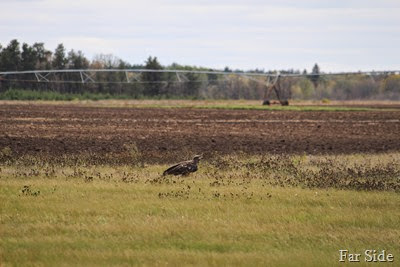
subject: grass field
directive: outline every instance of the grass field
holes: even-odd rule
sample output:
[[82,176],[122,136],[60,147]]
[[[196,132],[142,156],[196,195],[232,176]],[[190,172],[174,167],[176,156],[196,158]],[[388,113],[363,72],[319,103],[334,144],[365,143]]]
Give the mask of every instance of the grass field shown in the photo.
[[353,252],[362,253],[366,249],[386,250],[394,255],[394,263],[398,264],[400,260],[400,208],[400,153],[372,155],[363,154],[328,156],[277,156],[249,157],[238,155],[220,157],[201,163],[199,172],[188,177],[163,177],[159,175],[167,165],[87,165],[79,164],[53,165],[37,161],[29,165],[22,161],[5,161],[0,168],[0,266],[72,266],[146,265],[151,266],[203,265],[220,266],[336,266],[339,262],[339,249],[348,249]]
[[172,99],[168,100],[137,100],[109,99],[89,100],[84,97],[78,98],[71,97],[67,99],[49,100],[33,100],[35,101],[23,100],[19,101],[13,100],[0,100],[0,103],[11,104],[20,104],[33,105],[37,104],[68,105],[73,105],[89,107],[129,108],[164,108],[168,109],[173,108],[213,109],[240,110],[265,110],[288,111],[354,111],[399,110],[400,105],[400,101],[330,101],[326,102],[317,100],[312,101],[296,100],[290,101],[290,106],[273,105],[269,106],[263,105],[261,100],[176,100]]

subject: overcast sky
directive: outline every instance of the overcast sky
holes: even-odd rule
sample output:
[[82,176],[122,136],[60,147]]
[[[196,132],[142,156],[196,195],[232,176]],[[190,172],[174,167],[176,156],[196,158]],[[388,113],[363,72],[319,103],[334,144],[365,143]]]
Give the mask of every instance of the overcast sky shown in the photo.
[[0,42],[4,47],[12,38],[31,44],[35,42],[44,42],[47,48],[53,50],[61,42],[68,49],[82,50],[90,60],[98,53],[112,54],[133,64],[143,63],[148,56],[157,56],[163,65],[174,63],[220,68],[227,67],[245,69],[311,69],[314,63],[318,63],[323,71],[400,70],[400,0],[340,0],[336,1],[306,0],[221,0],[191,0],[141,1],[115,0],[0,0]]

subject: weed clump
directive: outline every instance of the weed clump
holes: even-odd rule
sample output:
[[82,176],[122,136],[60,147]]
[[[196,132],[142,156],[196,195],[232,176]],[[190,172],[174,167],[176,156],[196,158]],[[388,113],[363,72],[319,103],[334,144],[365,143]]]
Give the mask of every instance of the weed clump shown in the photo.
[[[328,156],[314,156],[310,159],[306,156],[270,155],[266,155],[260,158],[250,159],[246,160],[239,157],[231,156],[218,158],[210,165],[215,169],[236,173],[237,171],[245,181],[251,178],[257,177],[266,181],[268,184],[278,186],[297,186],[307,188],[335,188],[339,189],[393,191],[400,192],[400,162],[393,159],[383,162],[373,163],[368,160],[360,160],[356,161],[346,160],[340,157],[333,158]],[[226,184],[226,178],[225,180],[217,175],[213,175],[213,171],[208,171],[215,179],[209,186],[220,186]]]
[[40,195],[40,190],[36,190],[32,189],[30,185],[24,185],[22,189],[21,190],[22,195],[27,196],[34,196],[36,197]]

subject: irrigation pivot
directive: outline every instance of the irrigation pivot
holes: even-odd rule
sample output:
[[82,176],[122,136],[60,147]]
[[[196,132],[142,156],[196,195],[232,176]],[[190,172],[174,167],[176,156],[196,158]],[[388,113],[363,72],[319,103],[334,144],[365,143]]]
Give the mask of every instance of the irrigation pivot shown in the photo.
[[[228,82],[233,79],[242,78],[250,80],[259,84],[264,88],[263,101],[264,105],[276,104],[288,105],[291,94],[290,89],[295,79],[302,78],[309,78],[317,88],[319,80],[337,76],[352,76],[356,75],[369,76],[373,81],[375,76],[386,77],[393,75],[399,75],[400,71],[379,71],[357,72],[319,73],[308,73],[270,72],[239,72],[207,70],[188,70],[166,69],[63,69],[61,70],[42,70],[20,71],[12,71],[0,72],[0,89],[23,84],[64,84],[64,87],[76,85],[88,85],[100,87],[103,84],[111,85],[136,84],[141,84],[145,86],[151,84],[155,86],[175,85],[189,83],[209,83],[219,81]],[[166,78],[144,79],[149,73],[155,77],[168,77]],[[271,100],[275,93],[277,101]]]

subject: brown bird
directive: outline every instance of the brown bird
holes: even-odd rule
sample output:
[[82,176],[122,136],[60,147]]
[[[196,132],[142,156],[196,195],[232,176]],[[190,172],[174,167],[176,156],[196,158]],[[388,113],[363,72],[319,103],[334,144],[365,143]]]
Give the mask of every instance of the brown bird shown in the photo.
[[188,175],[193,172],[196,172],[198,169],[197,165],[202,157],[201,155],[195,155],[193,159],[193,160],[184,161],[173,165],[163,172],[163,176],[168,175],[184,175],[184,176]]

